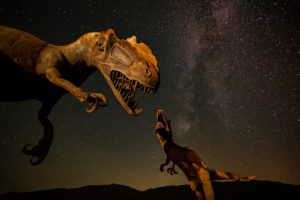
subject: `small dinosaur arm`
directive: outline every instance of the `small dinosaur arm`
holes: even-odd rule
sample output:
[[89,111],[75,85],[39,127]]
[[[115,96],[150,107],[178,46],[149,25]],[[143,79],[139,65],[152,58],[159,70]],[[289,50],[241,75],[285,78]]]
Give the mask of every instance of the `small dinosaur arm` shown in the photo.
[[137,43],[135,36],[124,40],[118,38],[112,29],[108,29],[107,31],[86,33],[74,42],[63,46],[59,45],[50,44],[28,33],[12,28],[0,25],[0,90],[0,101],[20,101],[34,99],[39,101],[43,104],[38,112],[38,118],[44,129],[44,137],[39,141],[38,145],[30,149],[27,144],[23,149],[24,153],[31,156],[31,164],[36,165],[42,163],[46,156],[50,147],[53,136],[53,127],[48,118],[52,108],[65,93],[69,93],[75,97],[79,102],[86,102],[88,106],[87,112],[93,112],[97,110],[98,106],[106,106],[108,102],[106,97],[100,93],[83,91],[79,86],[94,72],[98,69],[104,77],[121,106],[131,115],[138,115],[143,109],[138,107],[135,95],[138,90],[141,90],[148,94],[155,93],[159,85],[159,73],[156,59],[147,45],[143,43]]
[[167,169],[167,172],[173,175],[178,173],[175,169],[175,164],[183,171],[189,182],[190,187],[195,193],[198,199],[199,200],[214,200],[214,194],[212,185],[211,181],[226,180],[252,180],[255,176],[241,177],[232,173],[210,169],[207,166],[199,157],[195,152],[187,148],[179,146],[173,142],[172,136],[172,132],[170,122],[165,115],[163,110],[159,109],[157,112],[156,134],[160,144],[166,153],[167,157],[165,163],[160,166],[160,171],[164,171],[164,167],[168,165],[171,161],[173,162],[172,166]]

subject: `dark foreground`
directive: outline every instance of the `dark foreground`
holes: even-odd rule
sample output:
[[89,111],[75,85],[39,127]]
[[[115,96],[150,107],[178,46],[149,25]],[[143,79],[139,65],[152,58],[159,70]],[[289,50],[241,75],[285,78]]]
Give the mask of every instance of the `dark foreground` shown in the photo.
[[[196,200],[196,199],[193,193],[187,185],[177,186],[170,186],[145,190],[147,191],[139,191],[129,187],[121,185],[111,184],[113,185],[88,186],[71,189],[54,189],[41,191],[20,193],[10,192],[3,195],[0,199],[3,200],[52,200],[57,199],[80,200],[155,200]],[[215,200],[272,200],[276,199],[281,200],[300,199],[300,185],[291,185],[267,181],[252,181],[248,182],[222,182],[214,183],[215,195]]]

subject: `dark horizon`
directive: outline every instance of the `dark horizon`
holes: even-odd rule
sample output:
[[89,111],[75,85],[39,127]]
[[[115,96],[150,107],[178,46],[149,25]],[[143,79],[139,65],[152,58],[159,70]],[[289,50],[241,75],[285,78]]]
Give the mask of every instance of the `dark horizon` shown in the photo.
[[[9,192],[2,196],[1,200],[13,200],[17,199],[30,200],[40,199],[42,198],[46,200],[55,199],[90,200],[99,198],[99,197],[112,200],[122,199],[137,200],[141,199],[148,200],[156,199],[157,200],[165,199],[182,200],[182,199],[189,200],[196,199],[196,197],[190,189],[189,185],[171,186],[167,186],[149,189],[142,191],[123,185],[113,184],[109,185],[100,185],[98,186],[94,185],[86,186],[78,188],[66,189],[61,188],[42,191],[28,192],[23,193]],[[258,200],[273,199],[294,199],[299,196],[300,186],[286,185],[285,184],[267,181],[259,181],[241,182],[235,181],[233,182],[214,182],[213,184],[216,199],[229,200],[248,200],[254,199]]]

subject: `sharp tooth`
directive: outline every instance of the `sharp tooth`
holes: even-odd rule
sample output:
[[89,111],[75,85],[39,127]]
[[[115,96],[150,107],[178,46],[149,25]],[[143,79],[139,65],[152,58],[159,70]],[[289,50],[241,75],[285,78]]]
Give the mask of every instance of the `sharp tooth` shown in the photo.
[[130,101],[130,96],[127,94],[124,99],[124,100],[128,105],[129,99]]
[[134,92],[136,89],[137,84],[136,81],[133,81],[133,85],[132,86]]
[[121,86],[123,85],[119,83],[118,86],[118,88],[119,92],[122,88]]
[[118,81],[118,85],[121,86],[122,84],[122,80],[120,78]]
[[127,98],[127,103],[133,99],[132,93],[128,93]]
[[128,95],[126,93],[123,98],[123,99],[126,103],[128,100]]
[[135,108],[137,107],[138,101],[136,100],[135,99],[132,107]]
[[134,80],[130,80],[130,85],[133,89],[135,85],[135,81]]

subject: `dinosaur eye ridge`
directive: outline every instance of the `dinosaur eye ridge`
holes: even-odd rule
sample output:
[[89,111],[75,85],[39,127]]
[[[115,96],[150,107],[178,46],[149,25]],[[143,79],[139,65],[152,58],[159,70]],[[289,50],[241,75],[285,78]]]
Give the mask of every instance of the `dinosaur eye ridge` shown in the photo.
[[118,45],[114,45],[112,49],[112,53],[111,54],[113,59],[119,62],[124,65],[128,66],[131,65],[132,61],[131,57],[129,55],[126,51],[125,49]]

